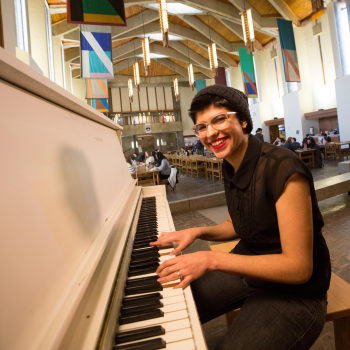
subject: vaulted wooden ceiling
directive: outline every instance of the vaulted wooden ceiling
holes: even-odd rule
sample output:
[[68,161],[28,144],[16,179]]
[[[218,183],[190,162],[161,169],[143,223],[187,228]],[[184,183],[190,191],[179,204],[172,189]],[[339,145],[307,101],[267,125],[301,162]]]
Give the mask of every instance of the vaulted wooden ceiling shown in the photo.
[[[168,3],[173,2],[180,3],[202,11],[202,13],[193,15],[168,14],[170,34],[182,37],[178,42],[170,41],[169,48],[163,48],[161,42],[153,41],[150,46],[151,52],[164,55],[166,58],[152,60],[151,76],[171,76],[178,74],[185,76],[189,59],[194,66],[194,71],[204,79],[211,77],[209,67],[207,47],[210,40],[216,43],[218,51],[219,67],[237,66],[239,59],[237,51],[239,47],[244,47],[243,34],[239,12],[246,8],[252,8],[255,36],[255,50],[262,50],[276,42],[275,38],[278,33],[277,29],[276,18],[283,18],[292,20],[295,25],[300,26],[301,22],[312,14],[311,2],[306,0],[237,0],[168,0]],[[143,29],[148,34],[160,32],[159,25],[158,12],[147,5],[156,2],[156,0],[124,0],[127,23],[127,27],[112,27],[112,35],[113,57],[115,77],[132,73],[132,67],[128,68],[135,60],[135,51],[138,61],[141,50],[140,39],[143,35]],[[62,37],[65,50],[65,61],[76,65],[80,63],[79,36],[79,26],[74,24],[68,24],[66,20],[65,1],[53,0],[48,0],[51,12],[53,35]],[[145,77],[144,67],[140,67],[140,75]],[[77,78],[80,74],[75,74]]]

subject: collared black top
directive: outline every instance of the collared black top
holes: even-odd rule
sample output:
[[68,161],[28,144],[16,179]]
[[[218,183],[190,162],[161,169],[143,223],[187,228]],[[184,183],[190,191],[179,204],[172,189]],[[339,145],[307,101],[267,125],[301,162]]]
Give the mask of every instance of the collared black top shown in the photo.
[[298,173],[304,175],[309,183],[312,202],[314,241],[313,260],[313,274],[308,282],[298,285],[277,283],[247,278],[247,282],[254,287],[274,290],[284,293],[309,297],[323,296],[329,288],[331,269],[329,252],[321,230],[324,224],[318,205],[311,172],[305,164],[292,152],[286,148],[274,146],[267,143],[262,143],[255,137],[250,135],[247,149],[241,164],[237,171],[224,159],[223,170],[226,200],[235,231],[241,240],[232,252],[236,254],[247,255],[255,255],[278,254],[282,253],[276,207],[276,203],[283,191],[286,182],[293,174]]

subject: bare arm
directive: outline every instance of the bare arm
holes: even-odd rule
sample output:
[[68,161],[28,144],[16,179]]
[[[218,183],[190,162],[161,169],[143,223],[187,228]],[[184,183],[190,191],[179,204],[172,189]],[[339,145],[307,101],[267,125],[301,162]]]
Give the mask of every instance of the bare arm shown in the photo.
[[176,288],[185,288],[190,282],[208,272],[216,270],[236,275],[281,283],[298,284],[306,283],[311,278],[313,267],[313,231],[311,197],[308,182],[302,175],[294,174],[286,183],[284,191],[276,203],[282,250],[281,254],[253,256],[248,256],[215,252],[199,252],[181,256],[167,261],[158,268],[157,272],[161,278],[159,282],[163,283],[177,278],[176,270],[181,270],[184,279]]

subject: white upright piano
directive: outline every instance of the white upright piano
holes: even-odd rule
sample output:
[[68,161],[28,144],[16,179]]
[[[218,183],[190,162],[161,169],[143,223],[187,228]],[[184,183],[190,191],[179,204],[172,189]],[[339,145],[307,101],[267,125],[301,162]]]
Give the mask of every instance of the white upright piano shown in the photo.
[[[137,187],[128,170],[120,144],[121,127],[5,51],[0,48],[0,174],[0,350],[69,350],[156,349],[161,343],[164,349],[182,350],[207,349],[190,288],[174,291],[166,285],[156,292],[133,288],[151,280],[154,273],[130,274],[131,264],[138,265],[146,241],[148,222],[158,222],[157,232],[175,230],[163,185],[146,188]],[[134,319],[135,311],[150,294],[158,296],[157,318]],[[160,262],[168,258],[169,249],[161,249],[157,258]],[[134,300],[141,300],[131,311],[126,306],[133,306]],[[150,214],[149,204],[156,213],[156,218]],[[155,335],[146,332],[149,328],[156,331]],[[150,313],[141,309],[141,315]],[[139,217],[147,223],[140,223]],[[140,236],[134,235],[138,229]]]

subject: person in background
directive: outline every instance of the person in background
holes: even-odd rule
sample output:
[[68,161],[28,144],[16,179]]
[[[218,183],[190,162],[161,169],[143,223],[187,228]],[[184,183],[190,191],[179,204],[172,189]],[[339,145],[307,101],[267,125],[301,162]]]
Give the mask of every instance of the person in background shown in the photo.
[[145,161],[146,165],[149,165],[154,163],[154,161],[155,161],[153,156],[151,152],[149,151],[145,151]]
[[262,134],[262,130],[263,129],[259,128],[256,130],[256,134],[254,136],[258,138],[261,142],[264,142],[264,138]]
[[281,146],[287,141],[283,138],[277,137],[274,143],[273,144],[273,145],[277,146]]
[[323,140],[322,141],[323,144],[330,142],[331,142],[331,140],[330,135],[329,137],[326,133],[322,133],[321,135]]
[[125,155],[125,159],[128,166],[129,170],[131,174],[135,173],[135,169],[133,167],[131,157],[130,155]]
[[157,154],[157,166],[154,168],[149,170],[151,171],[160,170],[161,172],[159,175],[160,179],[168,179],[169,175],[170,177],[171,169],[166,157],[159,151]]
[[182,156],[188,156],[188,153],[185,148],[182,147],[181,150]]
[[154,150],[152,153],[152,155],[154,159],[154,163],[158,162],[157,161],[157,154]]
[[292,137],[292,141],[291,146],[292,150],[296,150],[300,148],[300,143],[296,141],[296,138]]
[[309,143],[306,141],[309,141],[307,140],[311,138],[310,134],[306,134],[306,136],[303,140],[302,143],[303,145]]
[[140,156],[136,150],[135,151],[133,154],[134,160],[137,162],[141,162],[142,160],[141,154]]
[[307,139],[307,148],[310,149],[319,149],[319,147],[316,143],[313,137],[311,137]]
[[204,153],[204,146],[200,140],[198,140],[198,142],[196,144],[197,155],[203,155]]
[[292,137],[288,137],[288,138],[282,147],[292,150]]

